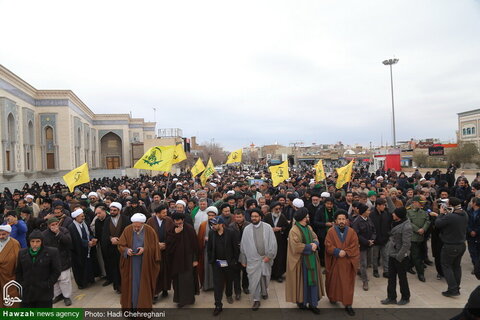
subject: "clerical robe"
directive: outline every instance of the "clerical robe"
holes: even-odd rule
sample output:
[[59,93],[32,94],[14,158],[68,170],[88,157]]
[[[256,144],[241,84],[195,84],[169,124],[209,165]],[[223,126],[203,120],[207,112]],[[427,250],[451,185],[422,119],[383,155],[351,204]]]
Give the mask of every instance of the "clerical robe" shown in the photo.
[[[121,305],[122,309],[151,309],[156,287],[157,278],[160,270],[160,249],[157,236],[155,230],[146,223],[138,234],[134,232],[133,225],[127,226],[120,237],[118,247],[120,254],[121,292]],[[144,248],[143,254],[139,256],[127,256],[127,249],[135,250],[140,246]]]
[[[4,301],[3,288],[10,280],[15,280],[16,276],[16,269],[18,256],[20,249],[20,245],[18,241],[10,237],[9,236],[4,244],[0,246],[0,287],[1,295],[0,306],[5,308]],[[14,286],[10,286],[8,293],[11,297],[20,297],[17,288]],[[15,308],[19,308],[19,303],[15,303],[15,304],[9,307]]]
[[195,295],[199,293],[198,277],[196,267],[193,267],[193,262],[198,260],[198,242],[194,228],[189,223],[184,223],[182,232],[178,233],[175,233],[175,228],[168,232],[166,241],[167,251],[172,278],[174,293],[173,301],[181,305],[189,305],[195,303]]
[[[289,237],[287,259],[286,284],[285,288],[286,298],[286,302],[299,303],[311,303],[314,307],[324,294],[323,281],[319,256],[315,253],[316,275],[316,282],[314,285],[308,286],[307,278],[306,274],[307,270],[304,259],[305,255],[311,254],[312,250],[311,245],[303,243],[302,238],[302,231],[294,224],[289,233]],[[310,226],[307,226],[314,244],[319,242],[316,234]]]
[[282,230],[274,232],[277,243],[277,254],[274,260],[274,263],[272,267],[272,279],[278,279],[283,276],[286,271],[287,252],[288,246],[288,236],[290,229],[290,225],[288,221],[282,213],[277,217],[270,213],[265,216],[264,222],[269,224],[272,228],[276,227],[280,227]]
[[[255,244],[254,232],[255,224],[250,224],[244,229],[240,246],[240,254],[239,261],[243,264],[247,265],[246,269],[247,271],[249,282],[249,289],[251,293],[254,293],[260,283],[262,276],[266,277],[266,283],[268,284],[270,280],[272,267],[277,251],[277,242],[273,231],[270,225],[261,221],[260,226],[263,230],[263,238],[264,254],[260,255]],[[269,257],[269,262],[263,262],[264,257]]]
[[[160,265],[160,270],[156,286],[155,294],[158,294],[163,291],[167,291],[171,289],[171,278],[170,271],[168,267],[168,261],[166,248],[160,251],[161,258]],[[146,223],[150,226],[156,231],[159,243],[166,243],[167,232],[174,228],[174,223],[172,219],[167,216],[162,222],[160,227],[159,223],[159,219],[155,216],[150,217]]]
[[[351,306],[353,302],[354,289],[356,276],[359,265],[360,253],[358,237],[354,229],[346,226],[342,234],[339,226],[335,226],[329,229],[326,235],[325,244],[326,257],[325,261],[326,267],[326,292],[330,301],[342,302],[344,306]],[[340,250],[346,251],[346,257],[339,257]]]
[[209,232],[211,229],[209,224],[207,219],[207,221],[203,221],[200,225],[197,236],[199,249],[198,256],[198,267],[197,267],[200,283],[204,291],[213,289],[213,269],[212,265],[208,263],[207,250],[206,251],[208,240]]

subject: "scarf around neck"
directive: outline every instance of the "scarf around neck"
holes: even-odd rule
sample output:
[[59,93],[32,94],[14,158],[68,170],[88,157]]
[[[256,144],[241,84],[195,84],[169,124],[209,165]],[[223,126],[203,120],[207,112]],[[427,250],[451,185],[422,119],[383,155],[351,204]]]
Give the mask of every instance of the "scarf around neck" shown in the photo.
[[[316,258],[315,253],[313,250],[311,253],[303,256],[303,260],[306,266],[307,270],[307,281],[309,286],[313,286],[317,284],[317,279]],[[313,242],[313,238],[307,226],[302,226],[299,222],[295,222],[295,224],[300,230],[302,234],[302,242],[307,245]]]

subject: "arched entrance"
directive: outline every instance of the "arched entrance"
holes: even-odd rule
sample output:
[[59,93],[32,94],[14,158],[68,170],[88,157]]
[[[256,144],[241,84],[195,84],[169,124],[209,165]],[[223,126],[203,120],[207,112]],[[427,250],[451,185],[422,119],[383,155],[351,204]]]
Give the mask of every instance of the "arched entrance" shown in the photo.
[[120,137],[116,134],[112,132],[109,132],[102,137],[100,141],[101,146],[101,156],[102,166],[107,169],[116,169],[123,166],[122,159],[122,141]]

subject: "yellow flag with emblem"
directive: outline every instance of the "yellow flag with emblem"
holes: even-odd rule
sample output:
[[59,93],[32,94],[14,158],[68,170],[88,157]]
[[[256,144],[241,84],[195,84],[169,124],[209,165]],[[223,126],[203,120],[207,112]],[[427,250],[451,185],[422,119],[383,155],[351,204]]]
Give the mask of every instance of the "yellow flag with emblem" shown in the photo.
[[288,162],[287,160],[282,163],[278,165],[269,167],[269,170],[271,174],[273,185],[275,187],[282,182],[288,179],[289,179]]
[[325,171],[324,170],[323,161],[321,160],[319,160],[315,166],[315,171],[316,169],[315,176],[315,181],[318,182],[322,181],[326,179]]
[[239,163],[241,163],[242,159],[243,150],[241,148],[230,153],[227,160],[226,164]]
[[212,159],[210,157],[209,160],[205,169],[200,177],[201,183],[204,186],[206,183],[207,179],[215,173],[215,170]]
[[187,157],[186,155],[182,144],[179,144],[175,146],[175,148],[173,158],[173,164],[174,164],[178,163],[187,159]]
[[354,161],[353,159],[350,163],[343,167],[336,169],[338,175],[336,183],[336,188],[338,189],[342,188],[344,184],[350,181],[351,181],[351,179],[353,168]]
[[163,171],[170,172],[172,167],[175,148],[175,146],[156,146],[151,148],[135,163],[134,168],[158,171]]
[[90,180],[88,168],[88,164],[84,162],[84,164],[76,168],[63,176],[63,178],[71,193],[72,191],[73,193],[75,186],[77,186],[86,183],[90,182]]
[[205,170],[205,166],[202,161],[201,158],[198,158],[197,162],[195,164],[191,169],[190,172],[191,170],[192,177],[196,177],[199,174]]

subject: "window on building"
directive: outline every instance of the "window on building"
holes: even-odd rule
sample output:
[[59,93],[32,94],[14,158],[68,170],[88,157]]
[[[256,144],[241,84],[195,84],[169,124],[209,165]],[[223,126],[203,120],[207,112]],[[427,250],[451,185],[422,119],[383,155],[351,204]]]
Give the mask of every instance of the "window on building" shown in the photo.
[[463,135],[466,135],[466,128],[463,128],[462,132],[463,130]]
[[471,133],[471,128],[467,128],[467,135],[470,135]]
[[45,145],[46,155],[45,153],[46,161],[46,169],[55,169],[55,156],[54,137],[53,128],[48,126],[45,129],[45,141],[46,147]]
[[472,129],[472,134],[475,134],[475,127],[472,127],[471,131]]

